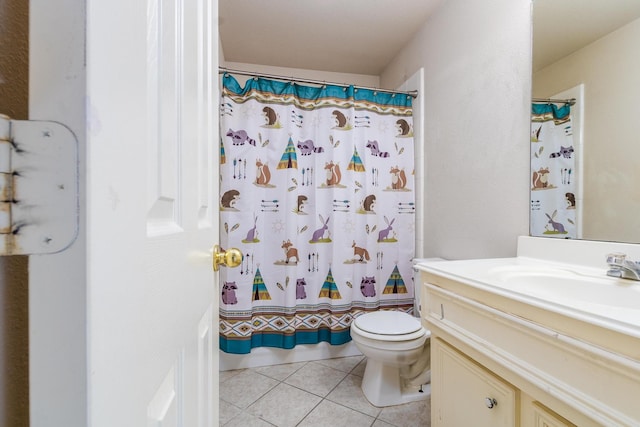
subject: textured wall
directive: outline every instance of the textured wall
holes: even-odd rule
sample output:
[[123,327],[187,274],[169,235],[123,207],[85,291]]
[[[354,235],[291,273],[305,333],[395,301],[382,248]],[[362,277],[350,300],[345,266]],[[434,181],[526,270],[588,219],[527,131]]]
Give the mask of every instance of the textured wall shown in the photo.
[[[28,384],[28,279],[27,275],[28,257],[0,257],[0,425],[20,427],[29,425]],[[28,119],[28,0],[0,0],[0,113],[6,114],[16,119]]]
[[438,256],[449,259],[503,257],[516,255],[517,235],[528,235],[529,213],[529,134],[531,83],[531,0],[450,0],[442,3],[413,39],[391,62],[380,78],[383,87],[396,87],[420,68],[424,68],[425,215],[424,257]]

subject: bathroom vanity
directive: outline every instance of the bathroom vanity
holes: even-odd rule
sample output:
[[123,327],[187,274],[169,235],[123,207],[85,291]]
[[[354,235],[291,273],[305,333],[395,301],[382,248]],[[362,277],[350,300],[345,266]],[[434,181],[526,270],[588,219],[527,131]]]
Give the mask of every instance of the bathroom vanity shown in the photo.
[[640,426],[640,282],[607,277],[605,259],[607,251],[639,250],[633,245],[599,246],[600,242],[574,242],[520,237],[517,257],[511,258],[438,262],[416,265],[421,272],[421,316],[431,333],[432,402],[432,427],[487,426],[523,427],[536,426]]

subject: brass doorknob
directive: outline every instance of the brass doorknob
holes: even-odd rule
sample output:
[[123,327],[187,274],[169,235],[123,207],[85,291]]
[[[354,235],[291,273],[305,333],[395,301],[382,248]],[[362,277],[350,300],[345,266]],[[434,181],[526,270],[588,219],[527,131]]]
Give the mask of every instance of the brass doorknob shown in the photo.
[[221,249],[219,245],[216,244],[213,249],[213,270],[218,272],[220,264],[229,267],[236,267],[240,265],[242,261],[243,256],[240,250],[236,248],[231,248],[225,251]]

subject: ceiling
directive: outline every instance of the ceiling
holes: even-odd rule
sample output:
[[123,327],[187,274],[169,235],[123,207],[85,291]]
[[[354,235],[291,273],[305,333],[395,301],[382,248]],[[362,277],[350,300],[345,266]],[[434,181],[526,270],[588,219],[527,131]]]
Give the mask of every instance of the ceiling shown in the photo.
[[[371,75],[378,76],[440,5],[449,0],[403,0],[402,2],[383,0],[219,0],[219,30],[225,61],[283,67]],[[533,70],[538,70],[640,16],[640,0],[534,0],[534,29]]]
[[225,61],[315,70],[380,76],[386,66],[424,23],[432,12],[443,0],[404,0],[400,1],[378,0],[219,0],[219,29]]
[[640,18],[640,0],[534,0],[533,15],[533,70],[536,71],[548,65],[636,19]]

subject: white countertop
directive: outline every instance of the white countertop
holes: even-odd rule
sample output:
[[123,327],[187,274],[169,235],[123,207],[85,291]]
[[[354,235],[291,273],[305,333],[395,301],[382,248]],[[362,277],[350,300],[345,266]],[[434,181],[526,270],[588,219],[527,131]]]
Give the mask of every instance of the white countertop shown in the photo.
[[640,339],[640,282],[606,276],[606,266],[596,268],[529,257],[520,257],[447,261],[439,261],[416,264],[417,269],[457,281],[473,287],[592,324],[619,332]]

